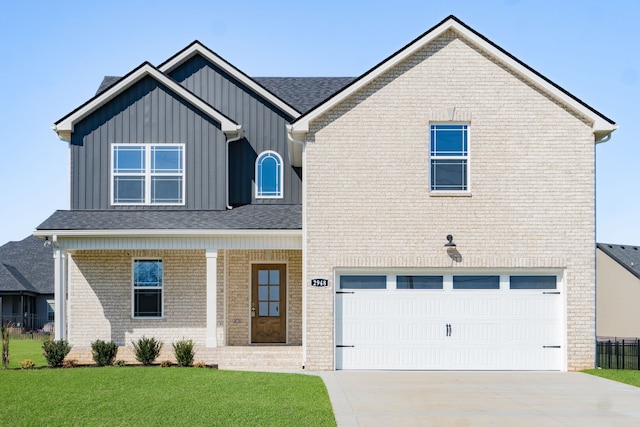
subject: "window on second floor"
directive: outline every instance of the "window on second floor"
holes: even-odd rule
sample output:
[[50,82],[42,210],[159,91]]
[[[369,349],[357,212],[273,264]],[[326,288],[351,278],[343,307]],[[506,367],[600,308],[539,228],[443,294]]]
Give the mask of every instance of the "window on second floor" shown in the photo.
[[256,198],[283,198],[283,173],[282,160],[278,153],[271,151],[265,151],[259,155],[256,161],[256,169],[255,173],[256,185]]
[[468,126],[460,124],[435,124],[430,126],[430,191],[467,191],[469,178],[468,167]]
[[112,149],[112,203],[120,205],[184,205],[184,144],[113,144]]

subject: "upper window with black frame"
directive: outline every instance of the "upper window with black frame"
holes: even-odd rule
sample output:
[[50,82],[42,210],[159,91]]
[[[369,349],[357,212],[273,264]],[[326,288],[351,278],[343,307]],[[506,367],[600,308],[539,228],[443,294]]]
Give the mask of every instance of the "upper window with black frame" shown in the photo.
[[163,314],[163,264],[162,260],[152,260],[134,260],[133,273],[133,318],[161,318]]
[[463,124],[433,124],[430,128],[430,191],[468,191],[468,126]]
[[184,205],[184,144],[113,144],[112,149],[112,203],[119,205]]

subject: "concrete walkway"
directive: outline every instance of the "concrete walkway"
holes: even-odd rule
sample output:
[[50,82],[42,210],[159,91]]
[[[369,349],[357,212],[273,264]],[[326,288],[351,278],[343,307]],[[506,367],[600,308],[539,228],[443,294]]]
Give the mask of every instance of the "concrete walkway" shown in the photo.
[[619,383],[580,373],[544,372],[513,372],[375,371],[337,371],[319,373],[327,387],[339,427],[366,426],[531,426],[539,427],[556,426],[596,427],[611,426],[640,426],[640,388]]

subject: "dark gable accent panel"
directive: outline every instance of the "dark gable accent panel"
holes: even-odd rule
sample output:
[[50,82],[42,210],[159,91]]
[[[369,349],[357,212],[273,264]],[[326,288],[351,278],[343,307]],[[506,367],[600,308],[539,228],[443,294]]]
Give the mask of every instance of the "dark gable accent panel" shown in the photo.
[[[226,206],[226,140],[218,123],[191,106],[173,92],[150,77],[145,77],[76,125],[71,142],[71,209],[160,209],[223,210]],[[185,156],[186,206],[110,206],[111,143],[185,143]]]
[[[301,170],[292,167],[289,161],[286,126],[292,119],[225,72],[197,54],[172,72],[170,76],[188,89],[242,126],[245,132],[245,139],[231,143],[229,149],[229,157],[230,181],[229,198],[231,205],[236,206],[248,204],[300,204],[302,200]],[[254,183],[255,163],[258,154],[267,150],[277,151],[283,159],[284,183],[284,197],[280,199],[255,199]]]

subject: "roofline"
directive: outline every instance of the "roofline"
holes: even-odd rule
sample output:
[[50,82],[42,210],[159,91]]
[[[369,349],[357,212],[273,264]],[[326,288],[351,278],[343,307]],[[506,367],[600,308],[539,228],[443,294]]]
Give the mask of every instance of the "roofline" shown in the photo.
[[[601,243],[596,243],[596,247],[602,251],[608,256],[640,280],[640,273],[632,269],[624,262],[619,258],[609,251],[609,248],[604,248],[610,244]],[[617,245],[611,244],[613,246],[624,246],[637,247],[634,245]]]
[[52,236],[56,236],[56,238],[73,237],[151,237],[182,236],[302,236],[302,229],[109,229],[65,230],[43,230],[37,229],[32,235],[42,238]]
[[616,123],[562,88],[473,29],[451,14],[442,21],[376,65],[344,88],[322,103],[316,106],[292,122],[289,128],[290,133],[298,138],[309,131],[309,123],[390,69],[406,59],[423,47],[451,29],[492,56],[501,61],[539,88],[548,92],[571,108],[576,112],[593,121],[592,129],[597,142],[605,138],[619,127]]
[[71,135],[74,131],[75,124],[85,118],[90,114],[107,103],[146,76],[150,76],[171,90],[220,124],[222,131],[229,136],[236,136],[241,130],[241,126],[210,105],[193,93],[163,73],[148,62],[144,62],[104,91],[98,94],[56,122],[51,126],[61,139],[70,142]]
[[295,119],[301,115],[299,111],[249,76],[237,68],[197,40],[196,40],[181,51],[177,53],[158,66],[159,70],[164,73],[169,73],[186,61],[197,54],[199,54],[209,61],[218,66],[233,77],[251,89],[288,115]]

